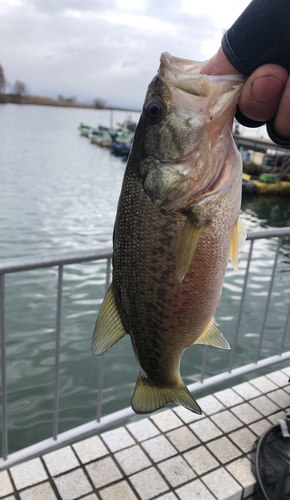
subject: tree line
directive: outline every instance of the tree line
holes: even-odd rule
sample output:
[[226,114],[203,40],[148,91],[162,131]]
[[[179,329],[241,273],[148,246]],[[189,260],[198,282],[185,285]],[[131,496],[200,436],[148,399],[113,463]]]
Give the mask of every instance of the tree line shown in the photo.
[[[4,70],[0,63],[0,102],[5,101],[4,96],[5,96],[4,91],[8,90],[7,94],[15,97],[15,101],[19,100],[20,98],[24,98],[29,96],[29,89],[26,83],[17,79],[12,86],[5,77]],[[105,109],[107,106],[106,101],[100,98],[95,98],[93,101],[93,106],[97,109]],[[64,97],[62,94],[58,95],[58,100],[67,102],[76,103],[77,99],[75,96],[71,97]]]

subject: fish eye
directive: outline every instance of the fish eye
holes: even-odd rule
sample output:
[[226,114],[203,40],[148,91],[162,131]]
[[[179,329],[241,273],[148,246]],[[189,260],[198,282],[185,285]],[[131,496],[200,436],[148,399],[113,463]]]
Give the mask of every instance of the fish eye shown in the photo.
[[144,107],[144,113],[150,125],[154,125],[159,123],[164,118],[166,111],[166,105],[157,99],[152,99],[148,101]]

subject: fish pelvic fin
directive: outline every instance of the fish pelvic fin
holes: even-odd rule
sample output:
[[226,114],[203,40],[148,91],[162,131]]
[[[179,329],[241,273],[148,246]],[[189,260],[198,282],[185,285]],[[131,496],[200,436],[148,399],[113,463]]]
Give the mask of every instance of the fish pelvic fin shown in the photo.
[[177,253],[176,262],[176,270],[178,279],[180,284],[185,276],[193,258],[198,242],[201,236],[205,226],[197,226],[194,222],[190,216],[189,216],[183,228],[179,242]]
[[111,284],[102,304],[93,334],[92,345],[92,350],[95,355],[100,355],[107,351],[113,345],[127,334],[116,305],[114,293],[112,284]]
[[238,254],[239,250],[242,250],[244,246],[246,237],[246,231],[244,226],[242,222],[239,218],[235,224],[232,233],[231,239],[230,254],[230,258],[232,262],[235,272],[237,272],[239,268],[238,261]]
[[222,333],[219,331],[218,326],[214,318],[212,318],[212,320],[203,333],[195,342],[195,344],[204,344],[214,346],[218,348],[227,349],[231,349],[230,345],[224,337]]
[[198,414],[202,414],[200,407],[192,396],[189,391],[180,378],[175,387],[158,387],[150,383],[139,374],[131,403],[132,408],[136,414],[144,414],[151,413],[164,407],[170,402],[174,402],[179,404],[191,411]]

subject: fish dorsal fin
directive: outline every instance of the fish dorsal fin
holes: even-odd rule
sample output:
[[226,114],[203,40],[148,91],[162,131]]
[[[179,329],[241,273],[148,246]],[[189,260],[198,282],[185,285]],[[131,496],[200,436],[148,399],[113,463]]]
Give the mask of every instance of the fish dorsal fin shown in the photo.
[[167,403],[174,402],[179,404],[191,411],[198,414],[202,413],[199,406],[181,379],[180,377],[173,387],[157,387],[144,378],[140,374],[137,380],[135,389],[131,403],[133,410],[138,414],[143,414],[150,413],[164,407]]
[[226,349],[230,349],[231,348],[229,344],[220,331],[219,332],[218,326],[214,318],[213,317],[210,323],[204,332],[198,339],[195,343],[196,344],[204,344],[214,346],[220,348]]
[[189,216],[185,224],[180,238],[177,252],[176,265],[176,269],[179,282],[181,283],[190,265],[196,249],[199,240],[201,236],[205,226],[200,227],[195,224]]
[[232,262],[235,272],[237,272],[239,267],[238,262],[238,254],[239,250],[243,249],[246,237],[246,231],[244,226],[241,220],[239,219],[238,219],[234,226],[232,233],[231,239],[230,254],[230,258]]
[[119,340],[127,334],[117,308],[112,284],[111,284],[102,304],[96,324],[92,341],[92,350],[95,355],[101,355],[109,349]]

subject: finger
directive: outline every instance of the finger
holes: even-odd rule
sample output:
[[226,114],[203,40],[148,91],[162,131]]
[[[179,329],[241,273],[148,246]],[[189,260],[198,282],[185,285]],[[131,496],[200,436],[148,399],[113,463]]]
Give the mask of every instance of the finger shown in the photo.
[[[246,81],[239,102],[239,107],[242,113],[249,118],[259,121],[267,121],[274,117],[278,109],[283,90],[286,84],[288,76],[287,70],[280,66],[272,64],[267,64],[254,71]],[[283,117],[281,121],[285,121]]]
[[274,129],[277,135],[285,139],[290,139],[290,122],[289,118],[290,114],[290,78],[289,76],[280,101],[278,109],[274,123]]
[[223,51],[222,47],[220,47],[217,53],[207,61],[203,67],[200,72],[201,74],[214,75],[218,75],[235,74],[239,72],[230,64]]

